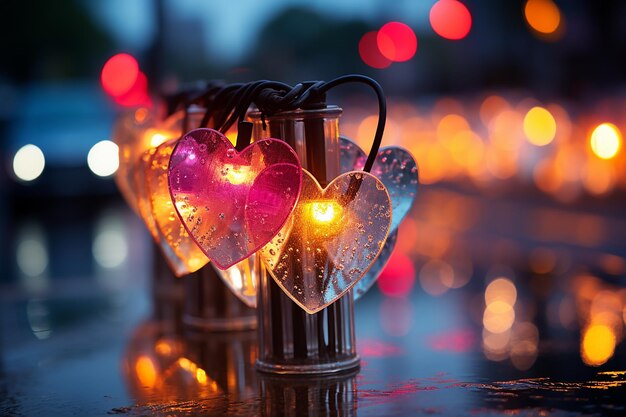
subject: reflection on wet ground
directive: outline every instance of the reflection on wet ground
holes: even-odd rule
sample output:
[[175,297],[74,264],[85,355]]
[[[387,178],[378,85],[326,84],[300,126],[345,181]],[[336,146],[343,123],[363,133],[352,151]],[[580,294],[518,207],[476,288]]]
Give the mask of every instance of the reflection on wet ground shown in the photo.
[[[377,288],[356,303],[357,342],[363,365],[358,373],[328,378],[278,378],[257,373],[253,366],[256,355],[256,333],[190,333],[174,319],[181,311],[175,292],[158,286],[156,310],[151,307],[149,241],[137,220],[116,208],[104,210],[81,234],[59,233],[60,223],[49,229],[47,222],[30,217],[17,225],[14,273],[0,284],[0,415],[177,415],[310,415],[384,416],[427,415],[625,415],[626,360],[623,343],[626,294],[623,283],[626,270],[625,222],[608,203],[576,212],[550,203],[482,197],[460,190],[439,187],[424,190],[411,218],[400,228],[395,252]],[[80,265],[64,265],[62,259],[72,246],[80,246],[84,256],[65,258]]]

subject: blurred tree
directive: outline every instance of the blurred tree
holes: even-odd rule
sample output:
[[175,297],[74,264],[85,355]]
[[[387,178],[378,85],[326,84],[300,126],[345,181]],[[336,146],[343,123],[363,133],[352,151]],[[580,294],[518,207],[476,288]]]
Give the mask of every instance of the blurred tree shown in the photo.
[[258,72],[259,76],[291,82],[295,82],[308,79],[324,79],[351,72],[363,72],[364,66],[360,59],[357,48],[361,35],[371,29],[366,23],[356,20],[346,21],[336,20],[304,8],[288,8],[267,23],[260,33],[257,43],[248,59],[247,66]]
[[25,82],[32,79],[42,79],[90,76],[99,71],[104,54],[111,51],[113,43],[107,35],[93,23],[90,16],[75,0],[53,1],[19,0],[3,0],[0,4],[0,38],[2,42],[0,49],[0,77],[4,77],[14,82]]

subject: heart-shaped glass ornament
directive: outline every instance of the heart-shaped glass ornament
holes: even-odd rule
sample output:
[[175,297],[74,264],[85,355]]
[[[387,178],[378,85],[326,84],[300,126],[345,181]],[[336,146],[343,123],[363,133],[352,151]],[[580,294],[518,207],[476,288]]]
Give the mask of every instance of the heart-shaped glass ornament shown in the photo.
[[161,232],[158,227],[152,211],[151,194],[148,185],[148,178],[151,161],[156,152],[157,148],[152,147],[146,150],[141,154],[137,165],[134,170],[134,188],[136,192],[136,206],[140,217],[144,222],[153,239],[161,251],[168,265],[174,274],[178,277],[185,275],[189,272],[186,263],[178,255],[168,243],[165,236]]
[[[383,249],[375,263],[355,286],[353,290],[355,301],[363,295],[374,285],[378,277],[386,265],[394,249],[397,236],[397,229],[399,225],[409,211],[415,199],[418,186],[418,171],[417,164],[408,151],[398,147],[393,146],[380,149],[373,165],[371,172],[384,183],[390,195],[392,206],[392,224],[390,234]],[[345,137],[340,136],[340,166],[341,172],[345,172],[362,169],[367,158],[366,154],[356,143]]]
[[353,288],[353,295],[355,300],[359,299],[373,286],[374,286],[379,276],[386,266],[395,248],[398,234],[397,230],[390,233],[378,257],[372,266],[356,284]]
[[364,172],[349,172],[338,176],[324,190],[311,174],[304,170],[302,189],[298,203],[288,222],[272,241],[259,252],[272,277],[288,296],[308,313],[313,314],[328,306],[350,290],[374,263],[382,249],[391,224],[391,201],[383,183],[372,175]]
[[133,112],[126,112],[120,115],[115,124],[112,137],[113,141],[118,145],[119,153],[119,166],[115,174],[115,182],[127,203],[135,212],[139,214],[137,203],[137,191],[135,177],[135,170],[139,163],[139,158],[141,154],[145,149],[140,144],[142,136],[145,130],[154,125],[155,121],[148,109],[139,109]]
[[123,113],[116,122],[113,134],[113,140],[119,147],[119,167],[115,174],[115,181],[124,198],[132,209],[140,215],[137,203],[138,193],[136,177],[136,171],[141,165],[139,159],[146,150],[157,146],[166,140],[175,136],[174,132],[157,126],[158,122],[149,110],[145,108],[140,108],[131,112]]
[[[180,260],[179,265],[186,266],[175,272],[178,277],[194,272],[207,264],[209,260],[200,248],[189,235],[177,214],[169,191],[168,180],[168,172],[169,162],[177,140],[173,139],[158,146],[151,158],[146,176],[151,205],[152,214],[158,230],[164,241],[158,244],[167,246],[163,250],[171,250]],[[255,267],[256,258],[253,254],[251,257],[244,260],[223,271],[217,270],[222,279],[238,298],[251,307],[256,307],[256,286],[258,271],[258,267]]]
[[161,144],[156,149],[147,165],[146,179],[150,202],[150,210],[159,233],[163,238],[163,242],[157,242],[162,248],[166,246],[168,251],[173,252],[179,260],[179,267],[173,272],[179,277],[196,271],[208,263],[208,259],[201,250],[191,238],[177,215],[169,190],[168,181],[168,173],[169,161],[176,143],[178,139],[172,139]]
[[255,253],[247,258],[224,270],[215,269],[217,273],[235,295],[249,307],[256,308],[257,304],[257,284],[259,281],[259,272],[260,272],[258,255]]
[[254,142],[239,153],[224,135],[212,129],[200,128],[187,133],[177,143],[170,160],[168,179],[171,194],[178,214],[189,234],[213,263],[220,269],[226,269],[248,257],[270,241],[282,227],[293,210],[299,195],[302,181],[302,170],[297,155],[285,142],[274,139],[266,139]]
[[[393,214],[391,232],[395,231],[411,208],[416,197],[419,181],[417,164],[409,152],[401,147],[389,146],[380,149],[370,172],[380,180],[386,187],[391,199]],[[363,170],[367,156],[363,150],[355,143],[346,137],[340,136],[340,166],[341,172]]]

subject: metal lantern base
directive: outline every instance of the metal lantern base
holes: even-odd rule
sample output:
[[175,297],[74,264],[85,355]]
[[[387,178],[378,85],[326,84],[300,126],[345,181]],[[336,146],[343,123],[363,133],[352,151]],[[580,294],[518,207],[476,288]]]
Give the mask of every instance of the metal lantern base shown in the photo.
[[212,265],[208,264],[198,271],[185,277],[185,305],[182,320],[183,324],[191,330],[203,332],[225,332],[257,329],[257,320],[255,310],[247,306],[232,293],[217,274]]
[[290,364],[285,363],[283,364],[272,363],[257,359],[256,363],[256,367],[258,371],[265,373],[283,375],[331,375],[347,373],[357,371],[360,367],[360,357],[357,355],[347,359],[325,363],[314,362],[309,364],[301,362]]

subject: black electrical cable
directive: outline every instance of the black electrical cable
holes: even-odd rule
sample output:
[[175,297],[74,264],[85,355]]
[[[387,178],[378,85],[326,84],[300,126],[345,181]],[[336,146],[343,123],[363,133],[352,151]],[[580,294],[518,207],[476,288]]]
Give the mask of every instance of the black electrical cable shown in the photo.
[[248,83],[242,91],[242,93],[236,105],[231,105],[232,108],[228,108],[229,114],[229,118],[219,125],[215,126],[223,133],[227,132],[230,128],[239,118],[242,113],[244,117],[251,103],[251,97],[258,86],[268,82],[265,80],[260,80],[254,82]]
[[264,81],[255,82],[248,90],[243,98],[234,110],[229,120],[225,122],[221,129],[222,132],[226,132],[238,119],[239,122],[243,122],[250,106],[255,102],[258,93],[266,89],[270,89],[273,91],[287,91],[292,89],[292,87],[286,84],[273,81]]
[[363,171],[370,172],[379,150],[382,140],[386,123],[387,112],[385,95],[380,84],[370,77],[354,74],[340,77],[326,83],[319,87],[321,93],[326,93],[331,89],[344,84],[351,83],[362,83],[371,87],[375,92],[378,101],[379,113],[377,126],[371,148],[368,157],[364,166]]
[[375,160],[381,144],[385,126],[387,113],[384,93],[379,83],[369,77],[352,73],[327,82],[321,81],[311,81],[299,83],[293,87],[281,82],[262,80],[246,83],[240,83],[218,86],[211,85],[206,92],[189,99],[185,103],[185,107],[200,100],[207,100],[206,110],[200,126],[207,126],[212,116],[214,120],[214,127],[223,132],[227,131],[237,121],[242,122],[250,107],[254,104],[260,110],[263,122],[266,115],[271,115],[279,112],[324,105],[326,93],[339,86],[350,83],[358,83],[365,84],[372,88],[377,96],[379,111],[379,115],[376,129],[372,143],[363,171],[370,172]]
[[215,109],[221,105],[223,100],[229,98],[229,95],[243,86],[245,84],[239,83],[224,86],[219,92],[217,92],[211,101],[206,107],[206,111],[200,124],[200,127],[207,127]]

